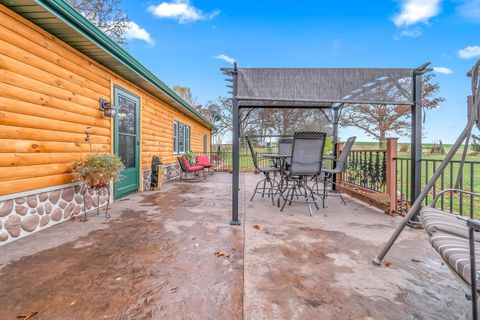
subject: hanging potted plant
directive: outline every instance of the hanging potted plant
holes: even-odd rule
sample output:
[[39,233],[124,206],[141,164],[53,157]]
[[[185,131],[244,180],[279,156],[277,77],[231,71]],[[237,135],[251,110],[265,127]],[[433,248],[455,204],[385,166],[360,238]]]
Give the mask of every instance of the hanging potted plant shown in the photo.
[[93,189],[103,189],[109,184],[111,180],[119,178],[120,173],[124,168],[121,158],[117,155],[113,154],[99,153],[94,153],[87,156],[84,161],[77,166],[74,170],[75,176]]

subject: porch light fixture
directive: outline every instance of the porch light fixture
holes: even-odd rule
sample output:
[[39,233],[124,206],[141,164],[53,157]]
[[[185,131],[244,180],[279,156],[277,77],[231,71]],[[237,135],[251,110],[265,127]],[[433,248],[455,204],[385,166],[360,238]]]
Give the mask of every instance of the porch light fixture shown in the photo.
[[100,98],[99,101],[99,109],[104,112],[104,116],[109,117],[115,117],[116,113],[116,109],[112,106],[111,102],[109,102],[106,100],[102,98]]

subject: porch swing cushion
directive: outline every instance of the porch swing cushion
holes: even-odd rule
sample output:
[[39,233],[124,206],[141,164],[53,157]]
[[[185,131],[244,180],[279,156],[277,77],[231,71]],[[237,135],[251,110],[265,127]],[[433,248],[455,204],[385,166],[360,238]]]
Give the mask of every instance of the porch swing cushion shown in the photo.
[[[447,213],[435,208],[429,207],[423,207],[420,213],[421,220],[426,232],[430,238],[430,242],[432,246],[442,257],[445,262],[466,282],[470,285],[470,265],[469,242],[468,229],[466,221],[462,219],[457,215]],[[477,278],[480,274],[480,243],[475,248],[476,258]],[[480,242],[480,236],[475,232],[475,243]],[[476,289],[480,291],[480,281]]]
[[[430,239],[433,248],[441,255],[443,259],[463,280],[469,284],[471,284],[470,275],[470,264],[469,243],[468,239],[460,237],[444,232],[439,231],[434,233]],[[480,247],[478,244],[475,248],[476,268],[477,279],[479,278],[480,272]],[[477,291],[480,291],[480,282],[477,283]]]
[[[458,215],[452,214],[447,213],[436,208],[428,207],[423,207],[420,214],[422,221],[422,223],[427,233],[431,238],[435,232],[439,231],[451,234],[463,238],[468,239],[468,228],[465,220],[461,219]],[[475,235],[475,241],[480,243],[480,235]]]

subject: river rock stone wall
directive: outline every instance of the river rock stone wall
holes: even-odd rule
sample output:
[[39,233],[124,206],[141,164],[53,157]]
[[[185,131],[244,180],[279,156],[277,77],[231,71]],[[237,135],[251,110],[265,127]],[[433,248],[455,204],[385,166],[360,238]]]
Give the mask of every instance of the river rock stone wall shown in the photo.
[[179,179],[180,177],[180,166],[177,164],[173,164],[169,165],[164,165],[163,168],[163,182],[166,182],[172,180]]
[[32,233],[46,228],[69,219],[84,212],[84,208],[88,211],[97,208],[98,205],[102,206],[106,204],[108,200],[108,195],[106,191],[101,192],[99,201],[93,190],[85,193],[85,198],[82,194],[81,186],[77,185],[61,189],[16,198],[3,201],[0,201],[0,246],[4,244]]
[[151,176],[152,170],[150,169],[146,169],[148,170],[143,170],[142,175],[142,181],[143,191],[150,191],[151,189]]

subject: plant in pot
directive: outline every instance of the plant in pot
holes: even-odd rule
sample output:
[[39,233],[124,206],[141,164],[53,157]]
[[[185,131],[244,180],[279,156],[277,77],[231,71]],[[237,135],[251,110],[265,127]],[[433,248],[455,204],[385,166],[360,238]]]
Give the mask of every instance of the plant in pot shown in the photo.
[[94,153],[87,156],[84,161],[77,166],[74,170],[75,176],[93,189],[101,189],[106,187],[112,179],[118,179],[121,171],[125,168],[119,155],[112,154],[100,153]]
[[185,153],[184,155],[189,163],[192,165],[196,164],[195,163],[195,156],[190,152]]

